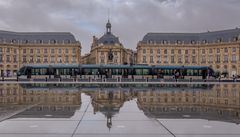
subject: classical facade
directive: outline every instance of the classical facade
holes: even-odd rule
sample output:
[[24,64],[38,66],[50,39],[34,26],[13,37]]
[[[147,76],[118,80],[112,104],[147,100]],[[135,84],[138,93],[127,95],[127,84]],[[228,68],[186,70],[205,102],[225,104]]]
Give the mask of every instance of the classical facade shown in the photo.
[[137,64],[160,65],[168,65],[189,66],[187,65],[196,66],[209,66],[213,68],[217,72],[226,76],[232,77],[234,75],[239,75],[240,73],[240,28],[235,29],[218,31],[213,32],[197,33],[150,33],[146,34],[142,40],[138,43],[137,48]]
[[80,62],[81,52],[81,46],[80,42],[76,40],[74,36],[70,33],[60,32],[36,32],[30,33],[26,32],[22,33],[23,32],[18,32],[0,31],[0,76],[4,76],[6,77],[16,75],[17,70],[24,65],[31,64],[77,64]]
[[240,112],[239,108],[240,102],[240,98],[239,85],[188,85],[161,85],[158,90],[157,88],[153,89],[147,89],[146,91],[142,91],[138,92],[137,97],[137,101],[139,108],[143,110],[148,116],[156,118],[175,119],[184,118],[195,119],[193,118],[202,119],[215,120],[222,121],[226,121],[239,124]]
[[97,37],[93,36],[93,40],[91,48],[90,54],[86,54],[86,55],[81,58],[83,58],[82,63],[85,64],[114,64],[118,65],[123,64],[131,64],[133,61],[133,54],[132,50],[124,48],[124,46],[120,43],[119,38],[114,35],[113,34],[111,31],[111,24],[108,20],[108,22],[106,25],[106,32],[102,37],[98,39]]

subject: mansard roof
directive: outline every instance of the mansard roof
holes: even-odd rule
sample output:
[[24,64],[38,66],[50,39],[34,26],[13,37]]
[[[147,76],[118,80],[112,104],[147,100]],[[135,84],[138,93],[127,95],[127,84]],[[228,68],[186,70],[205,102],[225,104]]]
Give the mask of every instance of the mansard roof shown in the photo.
[[111,33],[106,33],[98,40],[98,44],[117,44],[115,43],[120,44],[119,40],[120,39]]
[[224,42],[235,41],[240,39],[240,29],[238,28],[235,29],[225,30],[209,32],[199,33],[149,33],[144,36],[142,41],[140,42],[145,43],[171,43],[169,44],[179,43],[192,44],[199,42],[202,43],[207,43]]
[[0,30],[0,43],[70,43],[75,43],[77,42],[73,34],[72,34],[68,32],[18,32],[4,31]]

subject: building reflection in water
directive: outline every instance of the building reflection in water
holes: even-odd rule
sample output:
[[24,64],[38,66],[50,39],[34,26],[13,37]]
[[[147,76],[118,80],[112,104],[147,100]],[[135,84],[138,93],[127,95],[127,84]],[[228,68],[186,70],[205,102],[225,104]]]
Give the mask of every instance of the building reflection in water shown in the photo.
[[207,88],[207,87],[204,88],[200,85],[188,85],[188,87],[178,85],[171,87],[164,85],[160,88],[160,92],[158,89],[153,89],[146,91],[138,92],[137,99],[138,97],[138,104],[139,108],[143,110],[145,114],[149,117],[165,119],[167,118],[176,119],[188,118],[191,119],[201,119],[223,121],[228,122],[232,122],[237,124],[239,123],[240,103],[240,91],[238,90],[240,85],[234,85],[213,85]]
[[73,116],[75,112],[81,108],[81,94],[83,93],[91,97],[91,103],[93,107],[93,113],[101,113],[105,115],[106,119],[106,124],[109,129],[112,127],[113,122],[112,118],[116,115],[122,115],[119,111],[125,102],[136,98],[138,108],[142,110],[145,115],[150,118],[173,119],[202,119],[229,122],[239,124],[240,102],[240,90],[239,92],[240,85],[235,84],[217,85],[175,85],[171,84],[153,85],[105,85],[101,86],[97,85],[62,84],[61,84],[0,84],[0,119],[19,112],[23,115],[16,115],[10,118],[22,117],[27,118],[46,118],[46,115],[52,115],[52,118],[69,118]]

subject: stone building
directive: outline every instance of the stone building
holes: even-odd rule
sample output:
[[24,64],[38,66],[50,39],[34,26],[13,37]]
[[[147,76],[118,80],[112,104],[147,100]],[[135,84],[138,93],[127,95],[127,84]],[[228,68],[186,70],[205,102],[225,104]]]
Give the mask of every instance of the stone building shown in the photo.
[[108,21],[106,25],[106,32],[102,37],[98,39],[97,37],[93,36],[93,40],[90,53],[89,55],[83,56],[84,60],[83,62],[87,64],[114,64],[118,65],[123,64],[131,64],[133,61],[133,54],[132,50],[124,48],[124,46],[120,43],[119,38],[114,35],[111,31],[111,24],[108,19]]
[[161,85],[161,88],[149,89],[145,91],[141,91],[137,93],[137,102],[140,109],[144,111],[146,115],[156,118],[171,119],[180,119],[184,118],[195,119],[202,119],[222,121],[226,121],[239,124],[240,112],[239,108],[240,102],[240,98],[239,85],[233,85],[209,85],[208,86],[204,85],[174,85]]
[[137,48],[137,64],[160,65],[168,65],[189,66],[187,65],[196,66],[209,66],[213,68],[217,73],[222,74],[226,76],[232,77],[234,75],[239,75],[240,73],[240,28],[235,29],[218,31],[213,32],[197,33],[149,33],[144,36],[142,40],[138,43]]
[[29,64],[77,64],[80,62],[81,52],[81,46],[80,42],[76,40],[74,36],[70,33],[66,32],[30,32],[32,33],[26,32],[18,32],[0,31],[0,75],[5,77],[9,76],[16,75],[16,71],[24,65]]

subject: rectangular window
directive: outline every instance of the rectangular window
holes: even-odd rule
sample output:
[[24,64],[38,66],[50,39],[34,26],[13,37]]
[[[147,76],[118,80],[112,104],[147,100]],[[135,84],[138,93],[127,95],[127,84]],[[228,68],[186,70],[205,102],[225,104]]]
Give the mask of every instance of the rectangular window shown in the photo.
[[62,63],[62,57],[60,56],[58,56],[57,61],[58,63]]
[[10,55],[6,55],[6,62],[9,63],[11,62]]
[[220,55],[216,55],[216,63],[220,63]]
[[205,49],[202,49],[202,54],[205,54]]
[[0,52],[4,51],[2,50],[4,49],[0,47]]
[[146,49],[143,49],[143,54],[146,54]]
[[168,52],[166,48],[164,51],[164,54],[168,54],[166,53]]
[[37,63],[41,63],[41,57],[39,56],[37,56],[37,60],[36,61]]
[[232,49],[233,54],[234,53],[236,53],[236,48],[234,46]]
[[157,56],[157,63],[161,63],[161,56]]
[[228,48],[224,48],[224,52],[227,53],[228,52]]
[[73,54],[76,54],[76,48],[73,48],[72,51]]
[[143,56],[143,63],[147,63],[146,58],[146,56]]
[[192,49],[192,54],[196,54],[196,53],[195,49]]
[[209,53],[212,54],[213,52],[213,50],[211,49],[209,49]]
[[13,62],[16,63],[17,63],[17,55],[13,55]]
[[208,57],[208,61],[209,63],[213,63],[213,55],[209,55]]
[[150,63],[154,63],[153,56],[150,56]]
[[3,62],[3,57],[1,53],[0,56],[0,62]]
[[10,48],[7,48],[6,51],[8,53],[10,53]]
[[150,54],[153,54],[153,49],[150,49]]
[[46,49],[44,49],[44,54],[47,54],[48,52],[48,50]]
[[167,65],[168,61],[168,56],[166,54],[164,57],[164,63],[166,63]]
[[23,54],[26,54],[26,49],[23,49],[22,53],[23,51]]
[[53,63],[55,63],[55,57],[53,56],[50,57],[50,62]]
[[158,48],[157,53],[160,54],[161,50],[159,49]]
[[58,54],[62,54],[62,50],[60,49],[58,49]]
[[206,59],[205,55],[201,57],[201,63],[206,63]]
[[38,55],[39,53],[40,55],[40,49],[36,49]]
[[[189,63],[189,57],[187,56],[185,56],[185,63]],[[185,51],[185,53],[186,53],[186,52]]]
[[236,63],[236,58],[237,58],[235,54],[233,54],[232,57],[232,62],[235,63]]
[[67,49],[65,49],[65,53],[68,54],[69,52],[69,50]]
[[192,56],[192,63],[195,64],[196,62],[196,56]]
[[178,63],[182,63],[182,56],[178,56]]
[[171,56],[171,62],[172,64],[175,63],[174,58],[174,56]]
[[171,54],[174,54],[174,49],[171,49]]
[[188,54],[188,50],[185,50],[185,54]]
[[32,49],[30,49],[30,53],[33,54],[34,50]]
[[65,63],[69,63],[69,58],[66,54],[65,59]]
[[217,49],[217,53],[220,53],[220,49],[218,47]]
[[178,54],[181,54],[181,50],[178,50]]
[[14,49],[14,54],[17,54],[17,49]]
[[30,63],[33,63],[34,61],[34,56],[32,54],[30,57]]
[[228,61],[228,55],[224,55],[224,63],[227,63]]
[[23,63],[26,63],[27,62],[25,54],[22,58]]
[[55,50],[54,52],[54,49],[51,49],[51,53],[54,54]]
[[44,56],[44,63],[48,63],[48,56]]
[[72,63],[76,63],[76,56],[72,56]]

